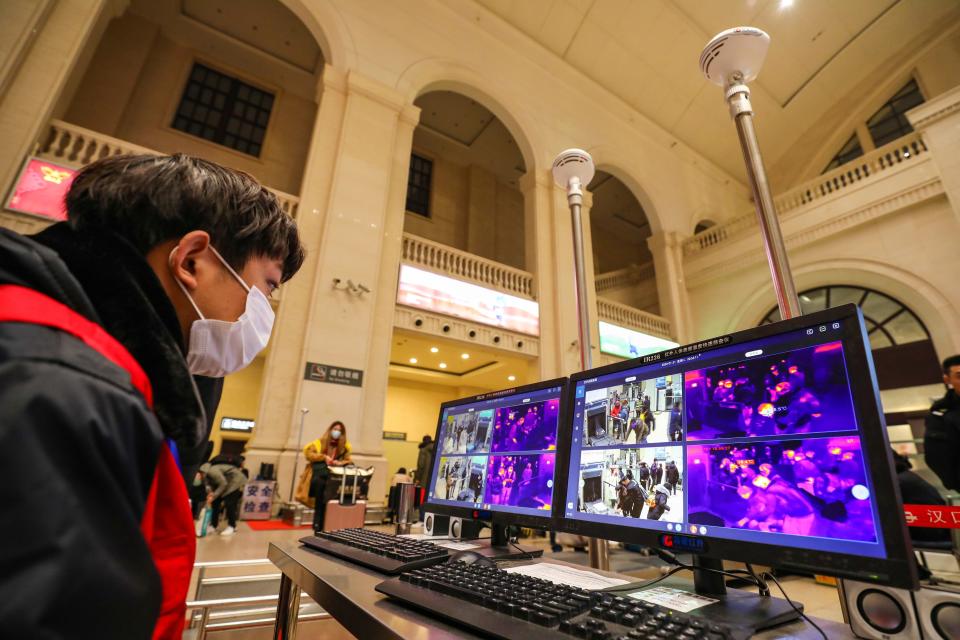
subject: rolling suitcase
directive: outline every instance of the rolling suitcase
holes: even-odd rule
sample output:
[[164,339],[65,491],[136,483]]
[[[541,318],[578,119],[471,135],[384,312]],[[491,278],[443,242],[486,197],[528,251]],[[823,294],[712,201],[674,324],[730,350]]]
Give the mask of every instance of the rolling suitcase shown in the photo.
[[[365,520],[366,501],[357,500],[357,486],[359,475],[354,465],[349,465],[343,469],[354,467],[354,474],[345,474],[341,481],[340,494],[339,499],[329,500],[326,505],[323,530],[328,531],[350,528],[363,528]],[[353,475],[353,486],[350,496],[346,496],[347,475]]]

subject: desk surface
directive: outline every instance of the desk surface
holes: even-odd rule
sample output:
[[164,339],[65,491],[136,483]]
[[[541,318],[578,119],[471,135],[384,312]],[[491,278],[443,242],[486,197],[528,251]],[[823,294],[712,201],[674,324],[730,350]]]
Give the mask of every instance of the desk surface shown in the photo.
[[[467,630],[446,623],[404,606],[375,591],[375,586],[387,578],[382,574],[334,557],[293,544],[278,545],[271,543],[267,556],[279,569],[354,635],[365,640],[438,640],[452,638],[481,638]],[[788,638],[802,640],[822,638],[817,632],[803,621],[794,622],[753,636],[758,639]],[[848,626],[816,618],[817,622],[831,640],[855,639]],[[549,562],[584,569],[582,566],[550,560],[536,560],[531,562]],[[596,571],[613,577],[618,574]]]

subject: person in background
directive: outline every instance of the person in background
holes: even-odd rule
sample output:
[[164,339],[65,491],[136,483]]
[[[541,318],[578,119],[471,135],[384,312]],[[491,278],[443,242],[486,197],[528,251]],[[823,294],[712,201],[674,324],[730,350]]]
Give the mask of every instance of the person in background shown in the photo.
[[199,470],[205,484],[210,490],[207,496],[207,503],[211,508],[211,524],[214,529],[218,528],[221,510],[225,507],[228,526],[221,531],[219,535],[226,536],[233,535],[236,529],[243,489],[246,483],[246,476],[237,465],[225,463],[216,464],[204,463]]
[[402,467],[393,475],[390,483],[390,487],[395,486],[400,483],[412,483],[413,481],[412,477],[408,474],[406,468]]
[[435,444],[431,436],[425,434],[419,447],[417,465],[413,475],[413,480],[418,486],[423,487],[428,483],[433,464]]
[[938,477],[947,490],[960,490],[960,354],[947,357],[942,364],[943,380],[947,388],[946,395],[933,404],[925,420],[924,449],[926,464]]
[[[896,451],[892,450],[897,478],[903,504],[937,505],[944,506],[946,502],[935,487],[911,470],[913,466],[908,459]],[[915,543],[949,543],[951,538],[949,529],[934,528],[908,527],[911,540]]]
[[[191,482],[188,486],[188,493],[191,503],[193,520],[196,521],[204,504],[206,504],[206,498],[207,492],[202,473],[201,474],[198,467]],[[201,464],[208,461],[212,452],[213,446],[213,442],[208,441],[202,456]]]
[[330,466],[343,466],[351,463],[351,447],[347,439],[345,425],[339,421],[334,421],[321,437],[308,444],[304,449],[304,454],[312,468],[312,476],[309,495],[315,499],[315,505],[313,521],[313,530],[318,533],[323,530],[326,506],[326,490]]
[[[2,528],[0,536],[0,636],[21,638],[78,637],[180,638],[196,539],[185,485],[203,454],[210,428],[193,375],[217,379],[245,367],[266,345],[275,318],[267,296],[299,270],[305,256],[294,220],[282,210],[276,197],[249,175],[198,158],[179,155],[113,155],[88,164],[75,175],[65,198],[66,219],[30,237],[0,229],[0,422],[3,432],[0,463],[8,478],[1,492],[4,513],[19,514],[30,526]],[[215,405],[216,392],[205,396]]]

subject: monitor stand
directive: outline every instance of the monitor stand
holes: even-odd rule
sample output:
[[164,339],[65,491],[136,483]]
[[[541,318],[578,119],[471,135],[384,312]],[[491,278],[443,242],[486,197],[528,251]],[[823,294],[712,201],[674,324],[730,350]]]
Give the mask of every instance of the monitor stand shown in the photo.
[[464,541],[474,544],[479,544],[481,548],[470,550],[494,560],[517,560],[537,558],[543,555],[543,549],[538,547],[510,542],[509,532],[510,525],[499,523],[495,521],[483,524],[491,529],[491,537]]
[[[646,588],[667,587],[693,593],[717,601],[688,611],[688,615],[700,617],[712,622],[747,628],[755,632],[791,621],[800,617],[799,613],[784,599],[771,596],[764,596],[740,590],[727,591],[723,575],[702,569],[723,570],[722,562],[718,559],[694,556],[693,582],[682,578],[668,578]],[[617,589],[619,595],[623,594],[624,586]],[[802,604],[794,602],[799,610],[803,610]],[[647,589],[639,588],[634,593],[639,593]]]

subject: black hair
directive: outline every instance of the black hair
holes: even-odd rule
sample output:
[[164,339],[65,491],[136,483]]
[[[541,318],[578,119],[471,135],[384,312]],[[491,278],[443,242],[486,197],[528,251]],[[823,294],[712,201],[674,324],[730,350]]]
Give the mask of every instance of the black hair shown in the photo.
[[276,196],[249,175],[202,159],[181,154],[170,156],[146,155],[119,155],[105,158],[85,166],[75,177],[65,200],[69,223],[76,229],[105,229],[119,234],[145,255],[161,243],[178,238],[193,230],[207,231],[214,247],[238,273],[250,258],[263,256],[283,261],[282,281],[287,281],[298,271],[304,261],[304,252],[294,220],[284,213]]
[[949,375],[951,367],[960,366],[960,354],[956,355],[950,356],[943,360],[942,364],[942,368],[944,375]]
[[422,439],[422,443],[426,444],[432,441],[432,437],[429,435],[425,435]]
[[402,474],[406,474],[407,472],[406,468],[402,467],[400,467],[397,472],[397,473]]

